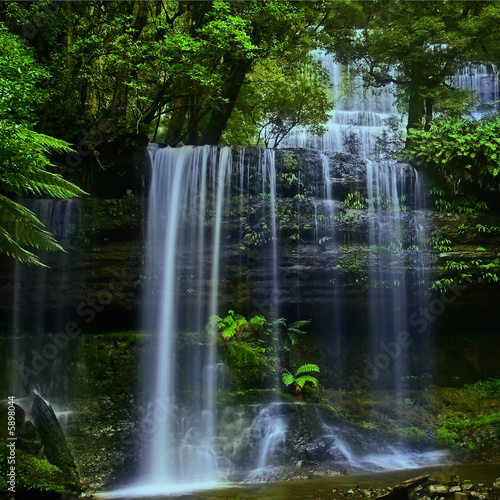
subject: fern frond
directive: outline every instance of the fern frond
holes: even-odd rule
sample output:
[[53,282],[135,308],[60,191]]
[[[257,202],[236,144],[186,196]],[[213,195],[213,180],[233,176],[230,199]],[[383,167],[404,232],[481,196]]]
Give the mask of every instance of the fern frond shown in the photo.
[[318,365],[314,364],[305,364],[298,368],[296,372],[296,376],[301,375],[299,374],[310,372],[320,372],[320,369]]
[[307,326],[310,325],[312,320],[308,319],[310,320],[300,320],[293,323],[288,327],[289,332],[291,332],[297,334],[305,334],[308,333],[302,329]]
[[73,151],[70,146],[66,141],[59,139],[37,132],[25,127],[20,127],[18,136],[22,140],[26,140],[30,145],[33,148],[44,153],[61,153]]
[[260,316],[256,315],[251,318],[249,322],[250,324],[255,325],[261,326],[265,324],[266,323],[266,319],[262,316]]
[[285,372],[282,376],[282,380],[285,386],[287,386],[287,387],[292,384],[295,380],[294,376],[289,372]]
[[21,247],[18,243],[13,240],[8,232],[1,227],[0,228],[0,252],[5,254],[10,257],[14,258],[23,263],[32,265],[36,265],[44,267],[48,267],[40,261],[36,255],[29,251]]
[[318,380],[314,377],[309,375],[303,375],[295,380],[296,384],[301,388],[303,388],[306,383],[308,382],[312,384],[317,387],[319,384]]
[[15,178],[5,179],[2,182],[4,189],[10,191],[18,193],[27,193],[39,196],[48,195],[54,198],[68,198],[81,196],[87,193],[75,185],[65,179],[59,174],[46,171],[42,169],[29,172],[29,176],[18,174]]
[[290,325],[290,327],[297,328],[303,328],[310,325],[312,321],[311,319],[306,319],[308,320],[300,320],[296,321]]
[[47,251],[57,251],[63,249],[50,233],[44,229],[42,224],[32,211],[12,200],[0,194],[0,231],[1,236],[0,243],[0,251],[23,262],[41,264],[35,255],[23,248],[25,246]]

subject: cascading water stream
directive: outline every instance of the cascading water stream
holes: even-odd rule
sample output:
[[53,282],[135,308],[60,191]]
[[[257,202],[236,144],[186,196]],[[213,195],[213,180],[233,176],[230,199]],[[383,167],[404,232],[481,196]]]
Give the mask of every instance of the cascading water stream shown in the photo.
[[466,65],[458,70],[456,74],[450,78],[450,84],[459,89],[472,91],[476,97],[476,103],[475,108],[472,112],[472,117],[479,118],[487,114],[498,110],[500,105],[499,96],[499,73],[496,65]]
[[[234,200],[239,196],[238,205],[242,221],[243,198],[249,196],[262,198],[262,221],[268,250],[263,261],[269,267],[272,283],[269,297],[264,304],[270,309],[278,310],[278,263],[276,209],[276,175],[274,150],[261,151],[257,168],[251,174],[249,166],[244,164],[244,155],[229,148],[204,147],[151,148],[152,174],[149,201],[146,273],[152,280],[146,298],[149,313],[145,320],[145,328],[152,333],[151,351],[154,355],[147,377],[153,388],[147,399],[145,421],[157,418],[146,447],[144,465],[136,484],[120,492],[131,497],[205,487],[211,482],[226,475],[231,466],[221,451],[224,434],[216,417],[216,399],[224,368],[217,360],[216,332],[202,333],[211,315],[222,314],[227,291],[221,288],[227,273],[227,257],[234,250],[225,242],[233,235],[230,223]],[[199,341],[186,343],[181,339],[194,334]],[[238,232],[241,247],[243,230],[241,223]],[[184,342],[187,355],[178,348]]]
[[321,136],[314,135],[300,128],[292,129],[291,133],[281,142],[280,147],[287,148],[303,148],[314,149],[322,151],[354,153],[361,158],[368,158],[374,156],[377,151],[377,142],[388,129],[388,121],[398,116],[398,112],[394,85],[388,85],[377,89],[364,87],[362,76],[358,75],[350,68],[337,63],[332,56],[322,51],[318,50],[313,52],[315,59],[320,61],[327,70],[331,79],[333,95],[335,105],[328,123],[326,132]]
[[[43,331],[56,333],[64,330],[64,326],[68,319],[68,311],[58,309],[61,295],[72,293],[72,274],[78,271],[70,268],[72,257],[67,251],[53,254],[41,251],[40,260],[53,268],[41,267],[28,270],[25,264],[15,262],[15,288],[13,314],[13,329],[14,335],[12,345],[11,393],[20,396],[24,395],[24,387],[29,383],[35,386],[43,387],[44,396],[56,400],[64,401],[68,399],[66,377],[61,376],[67,369],[69,353],[65,350],[59,353],[55,359],[51,358],[53,353],[44,352],[45,341],[42,336]],[[76,244],[75,238],[81,221],[80,204],[75,200],[31,199],[24,203],[39,219],[65,250],[70,250],[70,246]],[[42,367],[37,376],[33,370],[32,356],[40,357],[37,366]],[[26,339],[23,333],[29,334]],[[56,270],[55,277],[52,269]]]

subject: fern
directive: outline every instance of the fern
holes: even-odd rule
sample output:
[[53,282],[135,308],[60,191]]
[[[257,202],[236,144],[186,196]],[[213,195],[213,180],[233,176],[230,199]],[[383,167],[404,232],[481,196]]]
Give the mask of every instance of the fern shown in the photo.
[[310,383],[315,387],[319,387],[319,382],[317,378],[313,376],[308,374],[308,372],[314,372],[319,373],[320,370],[317,364],[305,364],[298,368],[294,376],[290,372],[286,371],[282,376],[283,383],[287,387],[295,383],[296,393],[300,394],[301,390],[304,388],[305,384]]
[[282,380],[285,386],[287,387],[295,382],[295,377],[289,372],[285,372],[282,376]]
[[300,320],[293,323],[288,327],[289,332],[296,334],[305,334],[307,333],[303,328],[310,325],[312,320],[308,319],[310,320]]
[[298,368],[296,372],[296,376],[297,376],[303,373],[311,372],[315,372],[319,373],[320,371],[318,365],[314,364],[305,364]]
[[252,317],[249,322],[250,323],[253,325],[263,326],[266,322],[266,319],[262,316],[257,316]]
[[295,381],[295,382],[300,388],[304,388],[305,383],[309,382],[313,384],[316,388],[319,384],[318,380],[314,377],[309,375],[304,375],[300,377],[298,377]]

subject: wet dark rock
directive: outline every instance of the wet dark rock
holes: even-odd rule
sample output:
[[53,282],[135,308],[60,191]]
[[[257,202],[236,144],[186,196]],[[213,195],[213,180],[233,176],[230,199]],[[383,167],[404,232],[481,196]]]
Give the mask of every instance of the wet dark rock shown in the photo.
[[[25,419],[26,413],[23,407],[15,403],[15,435],[17,439],[16,446],[17,449],[23,452],[37,456],[42,452],[42,444],[40,440],[35,427],[31,421]],[[5,403],[0,403],[0,437],[4,439],[8,437],[7,430],[7,414],[9,405]]]
[[74,483],[78,483],[78,474],[75,462],[72,454],[68,446],[63,432],[59,422],[52,408],[32,389],[29,389],[32,400],[31,412],[33,416],[34,423],[43,446],[43,452],[48,462],[56,466]]
[[380,496],[377,496],[375,500],[381,499],[394,500],[402,500],[408,498],[410,491],[429,481],[430,477],[428,476],[420,476],[402,482],[395,486],[387,493]]

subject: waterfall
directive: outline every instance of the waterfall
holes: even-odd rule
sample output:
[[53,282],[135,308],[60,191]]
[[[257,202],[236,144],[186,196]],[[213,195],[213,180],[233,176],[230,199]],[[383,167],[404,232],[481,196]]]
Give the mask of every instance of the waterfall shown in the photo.
[[[256,236],[266,249],[263,253],[262,264],[271,281],[270,294],[259,308],[259,313],[267,315],[272,308],[277,313],[279,288],[278,271],[278,242],[276,216],[276,181],[275,154],[273,150],[259,151],[258,165],[251,165],[245,161],[244,152],[225,148],[188,146],[177,149],[150,147],[152,167],[151,184],[149,196],[146,253],[146,274],[150,281],[145,297],[147,314],[144,319],[144,328],[152,335],[146,376],[151,389],[145,396],[146,413],[140,428],[152,427],[145,448],[143,466],[137,483],[122,491],[128,495],[157,494],[203,487],[226,475],[231,466],[221,447],[225,431],[221,431],[215,403],[224,370],[217,356],[216,332],[204,330],[212,314],[225,315],[229,292],[221,285],[227,282],[230,263],[245,239],[247,198],[259,199],[261,233]],[[235,213],[239,213],[240,221],[236,229],[233,223]]]
[[[271,310],[277,319],[291,312],[301,319],[304,298],[313,317],[315,332],[335,353],[334,359],[322,352],[324,372],[338,370],[341,388],[389,389],[396,390],[395,422],[403,415],[404,378],[414,374],[409,346],[420,352],[428,342],[431,328],[416,337],[409,326],[411,314],[426,307],[424,292],[428,283],[428,261],[424,185],[412,166],[392,160],[381,160],[377,150],[387,130],[387,122],[397,114],[393,87],[367,91],[360,76],[318,52],[331,75],[337,102],[326,135],[318,138],[299,130],[286,139],[281,150],[213,147],[150,148],[152,171],[149,199],[145,274],[149,283],[145,295],[144,328],[151,337],[147,367],[143,430],[149,424],[139,479],[134,485],[114,493],[128,498],[204,488],[224,480],[264,481],[278,477],[271,470],[284,466],[293,444],[292,421],[300,421],[298,405],[272,400],[220,409],[216,397],[228,387],[227,369],[217,348],[217,332],[205,329],[211,315],[224,316],[229,308],[246,315],[251,311],[267,316]],[[324,425],[322,437],[331,444],[324,454],[359,471],[411,467],[439,462],[444,456],[438,452],[420,453],[378,440],[361,446],[362,437],[350,429]],[[289,275],[301,277],[303,261],[325,294],[320,305],[312,304],[316,297],[302,293],[300,279],[291,287]],[[285,165],[286,147],[305,147],[315,150],[306,154],[312,165]],[[276,354],[283,341],[275,333],[272,348]],[[346,277],[352,269],[362,271],[352,283]],[[354,306],[348,303],[353,296],[365,303]],[[279,373],[269,386],[278,387]],[[335,152],[356,153],[348,158]],[[349,181],[342,186],[343,174]],[[310,238],[303,230],[309,226]]]
[[400,391],[402,377],[409,375],[409,352],[408,347],[413,340],[407,330],[410,310],[409,297],[420,302],[424,298],[425,272],[427,268],[426,236],[422,220],[422,207],[418,205],[422,197],[423,188],[416,173],[406,165],[392,161],[377,162],[367,161],[367,199],[369,219],[369,248],[376,256],[375,264],[370,268],[370,310],[369,314],[370,364],[367,368],[367,373],[371,374],[371,381],[376,382],[382,372],[392,373],[392,385]]
[[[52,399],[65,401],[68,395],[66,385],[69,379],[61,375],[67,372],[69,364],[69,353],[65,349],[52,358],[52,353],[45,353],[46,339],[42,336],[46,332],[56,333],[63,330],[69,314],[60,304],[61,297],[75,292],[72,287],[75,270],[71,268],[74,258],[69,251],[76,242],[76,237],[81,221],[80,204],[75,200],[29,199],[23,203],[32,211],[67,252],[48,253],[40,251],[40,260],[51,267],[29,267],[16,261],[14,267],[15,285],[12,327],[13,333],[11,354],[11,394],[24,395],[24,388],[26,384],[43,387],[44,396]],[[32,356],[41,356],[37,366],[43,367],[36,376],[32,373]]]
[[497,65],[482,65],[466,65],[458,70],[454,76],[450,78],[450,84],[459,89],[472,91],[475,95],[476,101],[472,114],[473,117],[479,118],[499,109],[499,75]]
[[[387,136],[390,120],[397,119],[399,113],[397,108],[395,86],[391,84],[380,88],[368,88],[364,85],[363,78],[351,67],[335,62],[333,57],[323,51],[318,50],[313,53],[315,58],[320,61],[327,70],[333,86],[333,97],[335,106],[328,121],[326,133],[321,136],[316,136],[300,128],[293,129],[279,146],[285,148],[305,148],[323,151],[352,153],[362,158],[378,156],[379,141]],[[401,122],[396,128],[402,130]]]
[[[148,275],[154,280],[148,293],[158,295],[153,314],[146,318],[146,329],[155,333],[153,344],[156,357],[153,361],[151,411],[157,406],[165,407],[167,415],[156,427],[149,444],[149,456],[146,462],[150,483],[160,486],[212,477],[216,466],[212,449],[213,431],[213,403],[215,368],[214,342],[209,338],[199,355],[198,366],[193,367],[197,384],[187,414],[176,392],[184,385],[176,368],[176,337],[181,327],[196,332],[202,331],[210,313],[216,313],[219,273],[220,225],[224,199],[226,170],[231,166],[227,149],[221,151],[220,161],[213,165],[215,151],[210,147],[177,149],[152,150],[153,163],[148,221]],[[189,298],[193,290],[201,291],[204,280],[212,280],[211,297],[208,304]],[[213,241],[205,242],[205,213],[215,205]],[[188,278],[191,291],[184,303],[179,303],[179,280]],[[207,246],[213,251],[213,269],[206,269],[204,265]],[[209,182],[217,183],[212,200],[208,198],[206,187]],[[213,177],[208,177],[209,160],[213,168]]]

